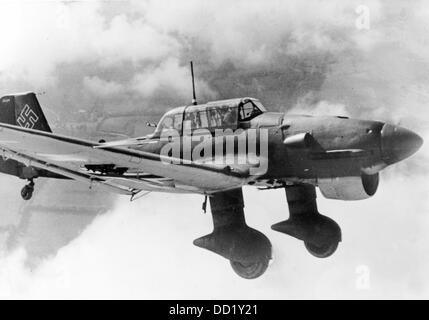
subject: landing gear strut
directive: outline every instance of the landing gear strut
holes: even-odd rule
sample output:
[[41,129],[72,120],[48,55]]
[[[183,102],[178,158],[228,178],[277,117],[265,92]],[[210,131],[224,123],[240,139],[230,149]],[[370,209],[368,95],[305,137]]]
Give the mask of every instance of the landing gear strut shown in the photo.
[[318,258],[325,258],[331,256],[336,250],[341,239],[341,229],[335,221],[319,213],[317,209],[315,187],[310,185],[295,185],[286,188],[286,193],[290,215],[289,219],[273,225],[272,229],[289,235],[298,239],[303,240],[305,246],[309,253]]
[[194,245],[204,248],[220,255],[229,260],[234,271],[240,276],[246,279],[253,279],[262,275],[267,269],[271,255],[271,243],[265,235],[254,229],[246,225],[244,214],[244,206],[242,188],[218,193],[210,197],[210,204],[212,213],[214,229],[212,233],[194,240]]
[[33,194],[34,188],[34,183],[32,179],[31,179],[29,183],[23,187],[21,191],[21,195],[24,200],[30,200]]

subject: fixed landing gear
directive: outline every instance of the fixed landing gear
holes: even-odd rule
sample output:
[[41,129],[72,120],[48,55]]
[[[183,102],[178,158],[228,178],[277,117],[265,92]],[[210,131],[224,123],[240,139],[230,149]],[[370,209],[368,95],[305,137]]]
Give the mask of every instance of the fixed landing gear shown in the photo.
[[317,209],[315,187],[310,185],[296,185],[286,188],[286,193],[290,215],[289,219],[273,225],[272,229],[289,235],[303,241],[306,248],[313,256],[320,258],[326,258],[332,255],[336,250],[341,239],[341,230],[338,224],[333,220],[319,213]]
[[[214,194],[209,197],[214,227],[212,233],[194,240],[194,245],[211,251],[229,260],[232,268],[241,277],[247,279],[255,279],[265,273],[272,257],[272,247],[268,238],[260,232],[248,226],[245,221],[242,188]],[[306,248],[314,257],[323,258],[331,256],[336,250],[341,239],[341,229],[335,221],[319,213],[317,209],[315,186],[303,184],[290,186],[285,189],[290,213],[289,219],[273,225],[272,229],[289,235],[303,241]]]
[[212,233],[194,240],[194,245],[211,251],[224,257],[229,260],[234,271],[241,277],[247,279],[254,279],[262,275],[267,269],[271,256],[271,244],[268,238],[260,232],[246,225],[244,214],[244,206],[242,188],[218,193],[210,197],[210,204],[212,213],[214,229]]
[[331,243],[325,244],[319,244],[321,245],[311,243],[309,242],[304,242],[304,244],[309,253],[316,257],[321,258],[326,258],[332,255],[336,250],[338,246],[339,242],[337,241],[332,241]]
[[271,258],[265,257],[260,260],[260,261],[249,263],[245,263],[238,261],[234,261],[230,260],[230,263],[233,269],[236,273],[237,274],[243,278],[248,279],[253,279],[258,277],[262,275],[267,270],[269,263],[270,259]]
[[25,185],[22,189],[21,191],[21,195],[24,200],[30,200],[33,194],[34,190],[34,184],[33,180],[30,180],[29,184]]

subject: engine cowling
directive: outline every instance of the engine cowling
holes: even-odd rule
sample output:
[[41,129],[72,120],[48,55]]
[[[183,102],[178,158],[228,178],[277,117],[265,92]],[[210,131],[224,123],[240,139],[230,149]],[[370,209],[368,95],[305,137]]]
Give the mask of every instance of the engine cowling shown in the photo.
[[319,179],[318,184],[320,190],[324,197],[329,199],[348,200],[359,200],[366,199],[372,196],[376,193],[378,187],[379,181],[379,177],[378,172],[377,174],[371,175],[362,174],[361,176],[343,177]]

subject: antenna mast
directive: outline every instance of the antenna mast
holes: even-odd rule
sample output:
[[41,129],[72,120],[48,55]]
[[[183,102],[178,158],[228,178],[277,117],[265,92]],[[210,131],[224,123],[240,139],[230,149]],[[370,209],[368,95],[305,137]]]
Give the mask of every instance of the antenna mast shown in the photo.
[[193,96],[192,103],[193,105],[197,105],[196,95],[195,88],[194,74],[193,67],[193,63],[191,60],[190,63],[191,70],[192,82]]

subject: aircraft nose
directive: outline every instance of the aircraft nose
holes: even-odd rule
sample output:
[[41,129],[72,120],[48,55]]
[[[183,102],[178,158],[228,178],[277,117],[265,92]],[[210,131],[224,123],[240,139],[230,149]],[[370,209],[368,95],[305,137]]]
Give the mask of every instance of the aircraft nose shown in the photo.
[[388,124],[384,124],[384,125],[381,131],[381,148],[383,160],[388,165],[398,162],[412,155],[421,147],[423,143],[423,139],[418,135],[410,130],[401,127]]

